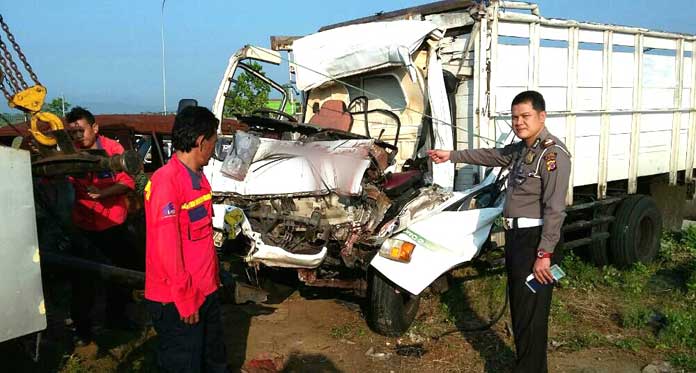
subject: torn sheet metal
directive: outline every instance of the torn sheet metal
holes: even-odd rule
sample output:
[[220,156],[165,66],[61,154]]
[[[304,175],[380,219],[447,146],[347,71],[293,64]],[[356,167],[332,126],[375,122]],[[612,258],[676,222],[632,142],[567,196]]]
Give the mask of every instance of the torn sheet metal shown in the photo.
[[444,211],[445,209],[496,182],[501,168],[495,168],[481,183],[470,189],[460,192],[453,192],[452,197],[427,213],[418,215],[404,221],[391,237],[414,243],[416,247],[409,263],[398,262],[376,255],[371,262],[371,265],[400,287],[416,295],[420,293],[438,277],[459,264],[469,261],[479,253],[482,245],[488,237],[493,223],[502,213],[505,198],[501,195],[494,207],[461,211]]
[[400,287],[415,295],[419,294],[438,277],[450,269],[464,262],[470,261],[474,256],[478,254],[482,245],[488,237],[492,225],[495,220],[502,212],[502,203],[498,207],[465,211],[443,211],[417,222],[398,234],[394,238],[414,243],[415,247],[410,263],[403,263],[384,258],[378,255],[372,260],[371,265]]
[[340,195],[356,195],[362,191],[361,181],[365,171],[370,166],[369,151],[375,140],[351,140],[306,142],[277,140],[261,138],[261,142],[243,182],[224,176],[221,172],[222,161],[212,160],[204,171],[214,191],[220,193],[259,197],[271,195],[285,195],[306,194],[319,195],[334,192]]
[[[435,144],[434,149],[454,149],[453,128],[453,120],[451,115],[450,108],[444,81],[442,64],[434,46],[429,53],[428,74],[428,81],[427,79],[429,97],[432,116],[432,122]],[[449,162],[438,164],[433,164],[433,183],[439,185],[448,190],[452,190],[454,186],[454,164]]]
[[265,244],[261,238],[261,234],[253,231],[247,217],[242,213],[243,218],[233,227],[226,227],[224,217],[226,212],[238,208],[234,206],[219,204],[214,204],[213,227],[218,230],[234,229],[238,233],[240,232],[250,239],[250,247],[247,255],[244,260],[248,263],[261,263],[270,267],[297,268],[316,268],[322,263],[327,254],[327,248],[323,247],[317,254],[295,254],[276,246]]
[[388,22],[377,22],[347,26],[318,33],[293,41],[293,51],[297,72],[297,87],[303,91],[317,87],[330,80],[389,66],[412,66],[410,55],[429,37],[439,40],[443,35],[432,22],[423,21],[400,20]]

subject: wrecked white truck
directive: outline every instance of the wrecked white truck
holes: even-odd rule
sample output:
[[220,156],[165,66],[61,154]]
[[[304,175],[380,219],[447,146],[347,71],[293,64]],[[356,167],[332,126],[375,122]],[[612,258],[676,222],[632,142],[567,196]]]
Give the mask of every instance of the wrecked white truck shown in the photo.
[[[272,37],[273,50],[247,46],[232,57],[219,88],[212,111],[222,120],[237,119],[244,131],[222,133],[217,156],[205,170],[213,188],[217,242],[222,244],[226,232],[242,233],[244,260],[250,265],[296,269],[300,279],[309,285],[356,289],[367,294],[370,325],[381,334],[398,335],[408,329],[418,308],[418,295],[442,274],[482,253],[502,208],[506,170],[450,164],[432,165],[424,153],[431,148],[462,149],[502,146],[512,141],[509,101],[522,90],[537,89],[547,97],[547,126],[566,143],[574,158],[563,233],[566,250],[587,245],[586,255],[597,264],[625,267],[638,261],[649,262],[657,254],[662,226],[680,227],[684,201],[694,195],[693,173],[696,150],[696,64],[692,63],[696,37],[637,28],[544,18],[535,4],[501,1],[441,1],[328,26],[308,37]],[[253,68],[252,63],[280,64],[286,61],[302,95],[303,113],[299,121],[281,111],[263,109],[249,116],[233,116],[224,107],[241,73],[252,74],[278,91],[282,108],[293,96]],[[278,51],[289,51],[287,58]]]
[[[338,75],[343,76],[391,65],[409,85],[412,95],[419,97],[418,111],[401,115],[390,110],[369,106],[373,99],[363,95],[344,101],[332,97],[332,89],[345,89],[320,74],[302,87],[309,107],[318,106],[316,113],[306,115],[307,123],[298,123],[289,116],[278,119],[261,116],[241,116],[236,118],[249,129],[231,136],[222,135],[217,156],[204,170],[212,186],[218,244],[225,229],[236,229],[245,237],[246,263],[297,269],[300,279],[309,285],[355,289],[369,296],[370,322],[377,331],[391,336],[408,330],[418,308],[418,295],[437,278],[457,264],[471,260],[480,250],[502,208],[502,180],[495,171],[474,188],[460,192],[452,192],[454,170],[452,164],[432,167],[422,155],[433,146],[452,147],[452,136],[444,78],[434,49],[442,35],[431,23],[407,22],[395,30],[396,25],[375,25],[392,31],[389,36],[372,43],[362,43],[336,50],[334,63],[346,60],[338,56],[349,51],[369,58],[347,65]],[[244,59],[280,63],[277,52],[249,46],[232,57],[213,108],[219,116],[237,69],[250,70]],[[436,140],[434,144],[418,137],[419,125],[414,126],[414,119],[433,121],[432,133],[419,134]],[[421,66],[431,69],[427,72],[413,64],[411,55],[430,54],[430,60]],[[238,227],[224,222],[236,209],[241,209]],[[394,43],[408,45],[408,49],[390,51]],[[307,48],[324,41],[307,37]],[[423,114],[424,106],[429,106],[433,117]],[[284,115],[268,110],[261,110],[277,117]],[[366,37],[373,31],[367,30],[361,34]],[[296,49],[304,41],[296,41]]]

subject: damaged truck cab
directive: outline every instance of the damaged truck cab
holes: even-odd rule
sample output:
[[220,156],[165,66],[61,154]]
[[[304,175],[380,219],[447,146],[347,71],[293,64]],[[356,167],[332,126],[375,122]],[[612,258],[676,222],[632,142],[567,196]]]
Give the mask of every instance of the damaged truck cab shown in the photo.
[[247,46],[231,57],[212,109],[221,121],[229,117],[226,107],[242,72],[267,83],[281,94],[280,111],[261,109],[251,115],[235,114],[238,130],[230,134],[221,133],[216,155],[204,171],[212,186],[215,215],[216,243],[222,245],[231,232],[248,265],[296,269],[300,280],[309,285],[351,289],[368,297],[370,323],[377,332],[393,336],[407,331],[418,309],[418,295],[443,273],[477,255],[489,235],[494,222],[502,210],[502,179],[494,169],[482,183],[465,191],[453,192],[454,168],[452,164],[434,165],[427,161],[426,149],[453,147],[453,131],[445,77],[437,55],[437,45],[443,34],[432,23],[404,21],[387,24],[376,23],[315,34],[294,42],[291,69],[296,71],[297,83],[305,102],[301,123],[282,112],[289,95],[251,65],[255,63],[281,64],[282,56],[276,51]]

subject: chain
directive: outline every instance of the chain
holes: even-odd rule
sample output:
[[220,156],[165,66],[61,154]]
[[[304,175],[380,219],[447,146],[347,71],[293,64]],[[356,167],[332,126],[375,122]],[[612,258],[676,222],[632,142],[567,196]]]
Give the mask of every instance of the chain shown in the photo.
[[[27,60],[20,47],[16,41],[8,26],[4,21],[2,15],[0,15],[0,25],[6,34],[8,39],[12,44],[13,48],[22,62],[26,70],[29,74],[32,79],[37,85],[41,85],[36,75]],[[3,51],[5,48],[3,45]],[[26,86],[23,88],[27,88]]]
[[7,77],[2,77],[4,78],[0,79],[0,89],[7,100],[9,103],[12,99],[12,95],[5,86],[4,83],[7,79]]
[[5,71],[5,75],[10,79],[12,87],[16,92],[21,90],[20,85],[17,81],[17,76],[22,82],[25,89],[26,87],[26,83],[24,83],[22,75],[18,70],[16,65],[12,59],[12,56],[7,49],[5,44],[0,37],[0,49],[4,56],[0,55],[0,61]]

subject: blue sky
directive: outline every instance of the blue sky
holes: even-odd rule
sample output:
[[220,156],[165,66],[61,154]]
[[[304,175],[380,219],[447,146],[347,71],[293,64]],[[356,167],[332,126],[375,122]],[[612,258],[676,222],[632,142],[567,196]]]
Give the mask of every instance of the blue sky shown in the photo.
[[[161,0],[112,0],[98,1],[76,0],[64,1],[24,0],[11,2],[5,1],[0,10],[41,81],[49,89],[49,98],[64,94],[69,103],[87,106],[97,112],[136,112],[162,110],[161,46],[160,42]],[[425,3],[420,1],[386,0],[353,0],[346,2],[312,0],[286,1],[275,0],[257,1],[210,0],[206,1],[167,0],[164,15],[168,109],[174,109],[179,98],[188,97],[198,99],[201,105],[210,106],[230,54],[246,44],[269,46],[270,35],[306,35],[327,24]],[[674,0],[666,2],[646,0],[538,0],[542,16],[609,23],[696,34],[696,24],[693,20],[696,4],[695,0]],[[276,78],[286,79],[286,74]],[[3,104],[0,111],[7,111]]]

